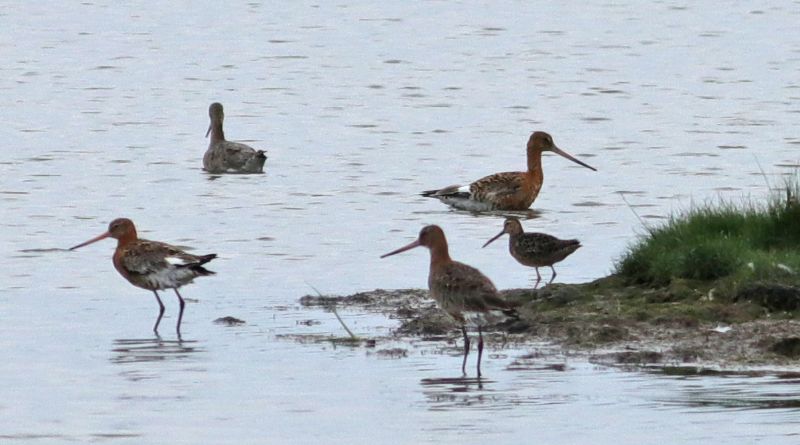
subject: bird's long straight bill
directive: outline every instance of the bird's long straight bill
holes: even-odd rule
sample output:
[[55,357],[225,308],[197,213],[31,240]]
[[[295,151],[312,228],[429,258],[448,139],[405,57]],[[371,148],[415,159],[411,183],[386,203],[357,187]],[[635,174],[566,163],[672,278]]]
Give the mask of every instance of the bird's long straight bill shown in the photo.
[[594,171],[596,171],[597,170],[593,167],[581,161],[557,147],[553,146],[552,150],[553,152],[562,156],[578,164],[590,169]]
[[207,138],[209,135],[212,129],[212,127],[213,126],[209,125],[207,132],[205,136]]
[[87,245],[101,240],[107,238],[111,236],[111,232],[106,232],[98,236],[87,241],[72,247],[68,250],[74,250]]
[[486,242],[482,247],[483,248],[484,248],[494,241],[496,240],[506,233],[505,230],[504,230]]
[[390,256],[409,250],[420,246],[421,245],[419,241],[420,240],[415,240],[415,241],[405,246],[393,251],[383,255],[379,258],[384,258]]

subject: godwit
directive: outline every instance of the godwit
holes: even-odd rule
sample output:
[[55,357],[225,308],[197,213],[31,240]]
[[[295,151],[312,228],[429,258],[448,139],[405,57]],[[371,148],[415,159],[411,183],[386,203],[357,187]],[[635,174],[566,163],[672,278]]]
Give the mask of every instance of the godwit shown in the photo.
[[578,239],[562,240],[545,233],[525,233],[519,220],[514,217],[508,217],[505,221],[503,230],[483,245],[485,247],[503,235],[509,233],[509,251],[516,260],[523,265],[536,268],[537,279],[534,289],[538,287],[541,277],[538,267],[550,266],[552,272],[552,277],[548,284],[552,283],[557,274],[553,265],[561,261],[578,249],[581,245]]
[[173,289],[179,299],[180,309],[176,330],[179,335],[185,303],[177,288],[189,283],[196,277],[215,274],[201,266],[216,257],[216,254],[198,256],[190,254],[168,244],[138,238],[133,222],[125,218],[119,218],[111,221],[107,232],[71,248],[73,250],[109,237],[117,239],[118,243],[113,256],[113,263],[118,272],[134,286],[153,291],[160,307],[160,311],[153,330],[156,334],[165,308],[156,290]]
[[530,136],[527,146],[527,162],[528,168],[526,172],[506,172],[493,174],[480,179],[468,185],[455,185],[436,190],[423,191],[421,196],[436,198],[446,204],[458,209],[472,211],[509,210],[527,210],[539,194],[543,181],[543,173],[541,163],[541,156],[543,151],[550,151],[558,154],[578,164],[595,171],[596,169],[570,155],[556,146],[551,136],[545,132],[537,131]]
[[447,242],[443,231],[439,226],[429,225],[422,229],[417,240],[403,247],[381,256],[383,258],[403,252],[419,246],[426,246],[430,251],[430,267],[428,281],[430,295],[444,311],[460,323],[464,341],[464,354],[462,364],[462,373],[466,374],[465,367],[470,344],[466,329],[467,320],[477,325],[479,335],[478,350],[477,375],[481,376],[480,366],[483,348],[482,325],[498,321],[501,315],[494,312],[502,312],[508,315],[513,315],[515,311],[509,303],[501,298],[491,280],[475,268],[450,259]]
[[209,146],[203,158],[204,169],[210,173],[263,173],[263,167],[267,158],[263,150],[256,150],[245,144],[226,141],[223,130],[223,123],[224,117],[223,106],[219,103],[212,103],[209,108],[210,124],[206,136],[211,135]]

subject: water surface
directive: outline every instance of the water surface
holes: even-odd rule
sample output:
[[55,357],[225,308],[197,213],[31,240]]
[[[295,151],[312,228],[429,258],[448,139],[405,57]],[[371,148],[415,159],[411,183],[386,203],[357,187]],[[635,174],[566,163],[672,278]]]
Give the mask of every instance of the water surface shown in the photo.
[[[421,250],[379,261],[379,255],[409,242],[426,223],[441,224],[449,238],[453,257],[482,269],[501,288],[529,286],[534,274],[515,263],[500,244],[479,248],[503,226],[501,217],[454,212],[416,192],[525,167],[524,146],[531,131],[548,130],[558,145],[599,169],[594,173],[555,156],[544,155],[545,185],[525,228],[580,239],[585,246],[558,267],[560,282],[582,282],[603,276],[643,226],[660,222],[672,212],[714,199],[762,199],[799,165],[800,42],[796,37],[800,3],[790,2],[692,4],[672,1],[562,3],[424,1],[383,4],[346,0],[342,2],[247,2],[185,3],[109,2],[0,4],[0,106],[4,147],[0,152],[0,321],[0,352],[0,440],[13,443],[299,443],[477,443],[534,440],[544,443],[797,443],[798,381],[777,376],[670,376],[610,369],[568,357],[531,354],[538,348],[490,346],[484,365],[486,382],[460,379],[458,346],[386,339],[396,323],[379,315],[345,311],[343,316],[358,335],[378,337],[375,348],[348,348],[327,343],[295,341],[297,335],[344,335],[331,313],[302,309],[296,300],[316,287],[326,293],[426,286],[427,254]],[[199,280],[181,293],[189,299],[181,341],[171,332],[178,306],[168,291],[161,339],[150,335],[157,308],[151,294],[126,284],[112,268],[112,241],[71,252],[61,250],[102,232],[112,218],[132,217],[142,236],[218,254],[215,277]],[[225,104],[227,137],[268,150],[267,175],[212,177],[200,170],[209,103]],[[242,327],[223,327],[211,321],[226,314],[248,321]],[[377,351],[398,347],[408,349],[406,357],[392,358]]]

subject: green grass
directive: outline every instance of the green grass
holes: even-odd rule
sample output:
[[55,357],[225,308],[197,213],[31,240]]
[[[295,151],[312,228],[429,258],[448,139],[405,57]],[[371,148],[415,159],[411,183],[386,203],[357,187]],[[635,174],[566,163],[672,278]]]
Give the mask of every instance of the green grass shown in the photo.
[[616,273],[628,282],[653,286],[665,286],[677,279],[707,281],[719,280],[722,287],[761,281],[795,285],[800,284],[800,204],[797,199],[800,194],[800,180],[796,179],[763,203],[746,202],[739,204],[724,202],[700,206],[674,216],[661,226],[648,229],[648,233],[633,244],[616,264]]

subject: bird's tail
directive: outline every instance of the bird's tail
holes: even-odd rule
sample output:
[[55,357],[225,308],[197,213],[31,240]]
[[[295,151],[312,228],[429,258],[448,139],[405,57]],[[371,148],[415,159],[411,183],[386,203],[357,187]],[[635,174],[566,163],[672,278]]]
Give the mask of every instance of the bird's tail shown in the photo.
[[192,270],[200,276],[212,275],[216,273],[201,266],[209,262],[217,257],[217,254],[206,254],[198,257],[198,261],[187,266]]
[[198,257],[199,261],[198,261],[197,265],[201,265],[209,262],[217,257],[217,254],[213,253],[211,254],[203,255]]
[[437,197],[449,195],[456,195],[459,191],[460,185],[453,185],[439,189],[431,190],[424,191],[420,193],[421,196],[426,197]]

